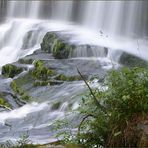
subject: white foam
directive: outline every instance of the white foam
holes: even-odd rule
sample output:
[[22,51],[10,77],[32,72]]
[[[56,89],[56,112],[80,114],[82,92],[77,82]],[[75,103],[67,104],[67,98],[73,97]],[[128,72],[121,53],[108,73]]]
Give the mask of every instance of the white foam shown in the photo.
[[15,119],[22,118],[26,117],[29,113],[37,112],[41,110],[42,110],[48,106],[47,103],[44,102],[44,103],[39,104],[35,102],[32,102],[34,103],[24,105],[24,106],[17,109],[11,110],[13,111],[5,112],[1,112],[0,115],[0,121],[3,125],[7,119]]

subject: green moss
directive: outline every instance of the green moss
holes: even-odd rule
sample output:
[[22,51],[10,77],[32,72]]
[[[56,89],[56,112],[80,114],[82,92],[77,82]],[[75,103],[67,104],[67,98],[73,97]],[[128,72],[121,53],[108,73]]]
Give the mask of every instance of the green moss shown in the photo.
[[54,43],[54,45],[52,51],[54,57],[58,59],[65,59],[69,57],[69,55],[71,55],[73,51],[74,47],[73,49],[74,46],[70,45],[67,43],[66,43],[63,41],[59,39],[57,39]]
[[10,108],[11,107],[9,103],[3,98],[0,98],[0,105],[5,106]]
[[35,81],[33,84],[33,86],[37,87],[38,86],[46,86],[51,84],[47,81]]
[[23,69],[19,67],[15,67],[17,66],[10,64],[8,64],[2,67],[2,75],[6,76],[7,77],[13,78],[15,76],[19,74],[23,71]]
[[60,107],[61,106],[61,102],[57,102],[53,104],[51,108],[51,110],[58,110]]
[[17,85],[16,81],[12,81],[10,85],[12,89],[16,95],[20,95],[21,99],[25,101],[30,101],[31,99],[32,98],[28,95],[27,94],[22,88]]
[[54,32],[50,33],[52,32],[47,32],[49,33],[45,33],[47,34],[45,35],[41,44],[41,50],[45,51],[49,53],[52,53],[55,58],[60,59],[64,59],[68,58],[69,55],[71,55],[75,47],[76,46],[71,45],[67,43],[63,40]]
[[62,74],[58,75],[55,79],[57,80],[66,81],[74,81],[81,80],[81,77],[79,76],[66,76]]
[[24,93],[23,95],[22,93],[21,99],[26,101],[30,101],[30,96]]
[[32,72],[32,74],[33,78],[38,80],[47,81],[49,76],[52,76],[57,73],[53,70],[49,69],[45,67],[42,61],[38,60],[37,62],[36,60],[34,64],[35,68]]
[[33,63],[33,59],[28,59],[22,58],[21,60],[20,58],[18,62],[22,64],[32,64]]
[[15,81],[12,81],[10,85],[13,90],[15,93],[22,94],[23,92],[17,85]]

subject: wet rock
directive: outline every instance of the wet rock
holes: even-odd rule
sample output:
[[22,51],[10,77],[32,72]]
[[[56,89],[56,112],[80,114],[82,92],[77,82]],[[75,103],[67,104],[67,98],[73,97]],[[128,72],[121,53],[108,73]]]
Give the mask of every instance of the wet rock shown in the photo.
[[71,56],[76,57],[106,57],[108,53],[108,48],[94,45],[90,45],[86,44],[87,45],[83,44],[85,45],[75,45],[76,47],[74,51],[73,50],[73,55]]
[[2,68],[2,75],[4,75],[4,76],[12,78],[19,74],[23,71],[23,68],[15,66],[16,65],[10,64],[6,64],[8,65],[4,65]]
[[56,34],[54,33],[47,32],[49,33],[45,33],[47,34],[45,35],[41,44],[41,50],[42,50],[48,53],[51,53],[52,51],[54,41],[56,38]]
[[79,76],[68,76],[61,74],[59,75],[55,78],[56,80],[67,81],[78,81],[83,79]]
[[22,64],[32,64],[33,62],[33,60],[31,59],[21,58],[21,60],[20,58],[18,62]]
[[53,104],[51,108],[52,112],[54,110],[58,110],[60,107],[62,103],[61,102],[57,102]]
[[125,52],[123,52],[119,60],[119,63],[125,66],[130,67],[146,67],[144,68],[148,67],[148,62],[140,58]]
[[53,32],[47,32],[49,33],[45,33],[47,34],[45,35],[41,44],[41,50],[43,50],[49,53],[52,53],[55,58],[58,59],[65,59],[69,57],[69,54],[70,56],[75,48],[75,46],[70,44],[61,38],[57,33]]

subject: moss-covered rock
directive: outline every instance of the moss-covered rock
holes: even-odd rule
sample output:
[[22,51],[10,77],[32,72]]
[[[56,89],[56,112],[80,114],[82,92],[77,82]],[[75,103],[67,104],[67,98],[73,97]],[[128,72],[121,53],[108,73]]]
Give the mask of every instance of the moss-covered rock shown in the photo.
[[35,81],[33,84],[34,87],[41,86],[46,86],[51,84],[47,81]]
[[34,64],[35,69],[32,71],[32,75],[34,79],[45,81],[47,81],[49,76],[52,76],[56,74],[57,73],[53,70],[49,69],[45,67],[43,62],[39,60],[37,61],[35,61]]
[[68,76],[61,74],[60,74],[54,79],[64,81],[76,81],[81,80],[81,77],[79,76]]
[[7,77],[13,78],[15,76],[19,74],[23,71],[23,68],[19,67],[16,66],[11,64],[6,64],[8,65],[4,65],[2,68],[2,75],[6,76]]
[[69,57],[69,55],[71,55],[75,47],[74,45],[69,45],[71,44],[67,43],[62,39],[61,38],[59,35],[54,32],[47,32],[49,33],[45,33],[47,34],[45,35],[41,44],[41,49],[49,53],[52,53],[55,58],[60,59],[65,59]]
[[17,96],[18,94],[20,96],[20,100],[21,99],[28,102],[29,100],[30,102],[31,98],[22,88],[18,86],[15,80],[13,81],[12,81],[10,85],[12,89],[13,90],[15,95]]
[[45,35],[41,44],[41,50],[45,51],[49,53],[53,52],[52,51],[54,41],[56,38],[56,34],[53,32],[47,32],[49,33],[45,33],[47,34]]
[[0,104],[1,106],[5,106],[9,108],[12,107],[10,105],[4,98],[0,97]]
[[21,58],[21,60],[20,58],[18,62],[22,64],[32,64],[33,63],[33,59],[29,59]]
[[65,59],[69,57],[69,55],[71,55],[74,49],[74,46],[68,44],[63,42],[64,41],[58,40],[56,40],[53,47],[52,52],[54,57],[58,59]]
[[125,52],[123,52],[119,60],[119,63],[125,66],[130,67],[148,67],[148,62],[140,58]]
[[61,102],[57,102],[53,104],[51,108],[51,110],[58,110],[60,107],[61,106]]

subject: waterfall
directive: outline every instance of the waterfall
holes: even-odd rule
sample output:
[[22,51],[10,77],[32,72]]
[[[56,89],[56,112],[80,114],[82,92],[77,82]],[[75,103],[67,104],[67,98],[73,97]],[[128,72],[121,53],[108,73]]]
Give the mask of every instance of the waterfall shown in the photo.
[[86,26],[92,29],[105,31],[109,34],[116,34],[120,35],[124,34],[124,35],[133,37],[134,36],[143,36],[145,33],[147,28],[145,27],[148,23],[148,21],[146,18],[146,14],[148,11],[147,6],[148,6],[147,2],[143,1],[80,1],[74,2],[74,0],[69,1],[63,0],[61,1],[8,1],[7,12],[7,17],[12,17],[41,18],[61,20],[70,21]]
[[10,1],[12,2],[8,2],[8,6],[7,17],[23,17],[34,18],[38,18],[38,16],[40,8],[40,3],[42,2],[38,1]]
[[[14,62],[16,60],[20,57],[30,53],[36,49],[34,48],[38,48],[43,36],[48,30],[60,30],[59,28],[57,29],[57,22],[51,24],[47,24],[50,20],[70,22],[72,24],[79,25],[78,29],[74,28],[72,30],[72,32],[83,32],[83,40],[77,37],[77,41],[80,42],[80,41],[84,42],[84,38],[88,36],[89,43],[98,44],[105,47],[125,50],[131,53],[138,55],[147,60],[147,42],[144,41],[147,37],[148,33],[147,29],[148,23],[147,15],[148,11],[148,2],[144,1],[80,1],[75,1],[73,0],[69,1],[64,0],[60,1],[1,1],[1,15],[5,16],[5,20],[0,27],[0,55],[1,57],[0,62],[0,66],[10,62]],[[91,31],[95,32],[95,35],[86,34],[87,30],[82,29],[86,28]],[[140,46],[140,55],[137,49],[137,39]],[[31,38],[26,41],[27,35],[29,33],[31,34]],[[73,27],[68,26],[65,30],[69,30]],[[12,52],[11,56],[7,56]],[[118,41],[119,37],[122,40]],[[91,35],[93,38],[89,39]],[[63,31],[63,27],[60,27],[61,28]],[[24,51],[21,49],[26,49]],[[28,44],[27,46],[24,44]]]

